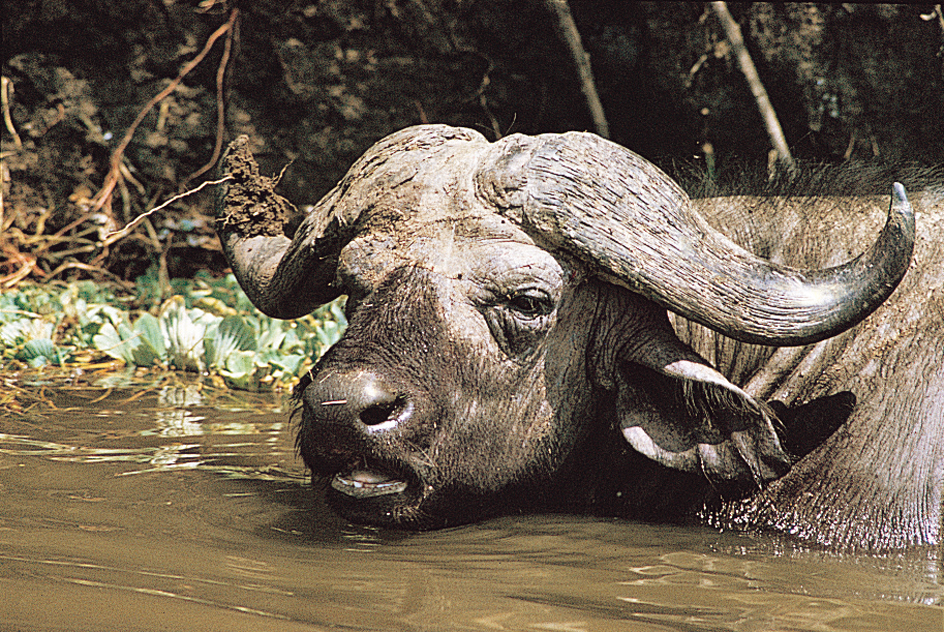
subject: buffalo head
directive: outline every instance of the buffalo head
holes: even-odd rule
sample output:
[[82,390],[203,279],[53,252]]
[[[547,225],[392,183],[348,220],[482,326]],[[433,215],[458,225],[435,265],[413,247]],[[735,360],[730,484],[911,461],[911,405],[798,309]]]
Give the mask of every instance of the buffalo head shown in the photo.
[[222,166],[231,179],[220,187],[218,229],[237,278],[253,302],[272,317],[293,318],[346,293],[349,329],[299,385],[301,407],[297,443],[307,466],[330,481],[330,497],[343,514],[355,520],[425,529],[463,522],[500,512],[574,508],[650,518],[690,512],[709,489],[735,495],[785,474],[793,462],[779,435],[781,421],[772,408],[736,387],[674,335],[666,308],[735,339],[769,345],[800,345],[826,338],[857,324],[887,298],[908,268],[914,240],[914,218],[900,184],[895,186],[887,225],[870,251],[843,266],[808,272],[771,264],[736,246],[695,213],[686,194],[666,175],[636,154],[591,134],[511,136],[491,144],[471,130],[432,125],[407,129],[384,138],[364,154],[289,236],[288,205],[257,172],[243,138],[232,145]]

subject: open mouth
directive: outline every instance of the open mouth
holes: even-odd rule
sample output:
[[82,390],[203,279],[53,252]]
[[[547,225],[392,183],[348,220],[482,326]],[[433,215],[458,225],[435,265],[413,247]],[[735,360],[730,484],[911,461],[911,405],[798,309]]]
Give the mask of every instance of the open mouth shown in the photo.
[[400,493],[407,489],[408,483],[391,475],[377,470],[361,469],[354,469],[349,472],[336,474],[331,481],[332,488],[353,498],[362,499]]

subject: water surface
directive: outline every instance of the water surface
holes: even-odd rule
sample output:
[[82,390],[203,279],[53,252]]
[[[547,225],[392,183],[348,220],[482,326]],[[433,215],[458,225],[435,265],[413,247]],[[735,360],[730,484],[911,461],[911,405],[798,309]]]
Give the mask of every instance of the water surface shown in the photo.
[[187,631],[398,630],[753,631],[781,630],[941,632],[944,628],[944,583],[939,553],[925,550],[882,556],[828,554],[767,537],[566,516],[517,516],[444,531],[411,534],[350,525],[328,511],[295,455],[289,423],[290,403],[284,395],[237,393],[203,386],[193,377],[138,378],[110,375],[65,378],[34,375],[0,382],[0,623],[2,630]]

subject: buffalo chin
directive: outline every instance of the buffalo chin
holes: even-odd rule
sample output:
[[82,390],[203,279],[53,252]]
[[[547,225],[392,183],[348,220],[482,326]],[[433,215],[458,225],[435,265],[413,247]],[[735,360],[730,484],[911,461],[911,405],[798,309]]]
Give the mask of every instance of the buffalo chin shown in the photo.
[[[350,522],[377,526],[385,528],[418,531],[425,531],[453,527],[479,521],[503,513],[502,508],[517,507],[515,503],[509,503],[505,494],[484,495],[463,486],[456,487],[436,488],[414,481],[389,480],[375,485],[391,485],[387,487],[359,487],[349,478],[349,473],[341,473],[330,476],[330,484],[327,490],[327,502],[331,509]],[[351,491],[355,489],[366,491]]]
[[422,509],[425,498],[416,494],[414,488],[401,481],[371,486],[359,487],[344,474],[333,476],[327,495],[328,504],[337,513],[350,522],[396,529],[421,530],[439,529],[452,523],[438,515],[431,515]]

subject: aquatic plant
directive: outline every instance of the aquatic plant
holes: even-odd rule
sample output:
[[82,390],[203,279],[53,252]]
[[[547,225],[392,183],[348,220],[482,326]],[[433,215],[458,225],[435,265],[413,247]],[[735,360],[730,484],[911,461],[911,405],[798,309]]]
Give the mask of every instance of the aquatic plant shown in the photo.
[[127,365],[199,372],[234,388],[255,390],[287,385],[341,336],[346,323],[340,301],[331,304],[302,319],[287,322],[271,319],[254,308],[231,275],[218,279],[204,274],[192,279],[170,281],[170,288],[162,287],[155,270],[138,279],[136,297],[121,297],[109,289],[87,281],[66,284],[26,285],[0,295],[0,355],[4,366],[88,365],[110,357]]

